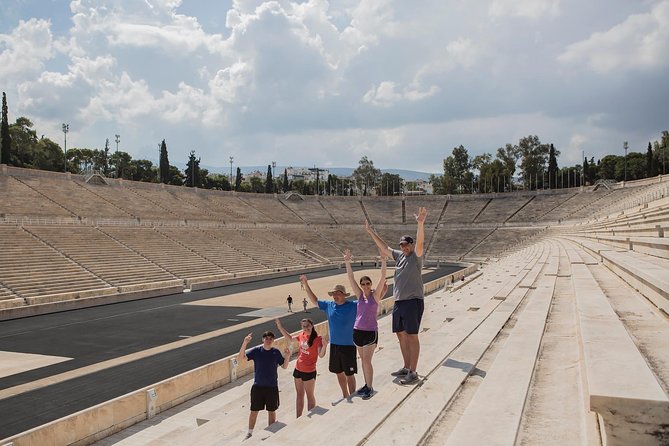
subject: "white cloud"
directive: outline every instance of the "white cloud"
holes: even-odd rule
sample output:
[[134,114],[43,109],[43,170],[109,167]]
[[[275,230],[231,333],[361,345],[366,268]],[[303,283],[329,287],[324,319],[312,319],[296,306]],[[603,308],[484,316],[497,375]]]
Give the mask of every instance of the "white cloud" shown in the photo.
[[54,54],[52,37],[49,21],[32,18],[27,21],[21,21],[10,35],[0,34],[0,80],[2,84],[13,82],[25,76],[37,76],[44,67],[45,62],[52,58]]
[[437,172],[452,148],[463,143],[473,156],[534,133],[557,145],[566,160],[579,150],[604,152],[624,140],[644,139],[666,126],[667,98],[669,1],[592,0],[586,3],[551,0],[494,0],[488,3],[439,0],[408,2],[345,0],[224,0],[204,8],[213,18],[199,12],[202,3],[173,0],[71,0],[71,14],[48,21],[29,18],[0,31],[0,81],[7,86],[12,116],[29,116],[40,133],[58,132],[60,122],[70,122],[73,145],[95,147],[117,132],[133,157],[156,157],[156,143],[166,138],[176,159],[195,148],[206,164],[226,166],[229,155],[242,164],[266,164],[273,159],[282,164],[354,165],[361,156],[368,155],[381,167],[418,167]]
[[577,67],[584,64],[598,73],[604,73],[620,69],[625,70],[641,68],[653,68],[667,65],[667,54],[669,54],[669,1],[663,1],[655,6],[649,13],[632,15],[621,23],[616,25],[604,32],[593,33],[588,39],[569,45],[563,53],[559,55],[558,61],[565,65]]
[[508,16],[513,17],[518,17],[536,20],[543,17],[554,17],[560,14],[560,0],[493,0],[489,8],[488,14],[494,18],[500,18]]

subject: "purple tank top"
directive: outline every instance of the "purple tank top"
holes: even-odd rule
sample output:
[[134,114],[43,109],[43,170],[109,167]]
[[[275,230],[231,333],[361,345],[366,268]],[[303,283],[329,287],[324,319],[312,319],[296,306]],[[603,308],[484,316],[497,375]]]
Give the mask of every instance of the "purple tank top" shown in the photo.
[[378,309],[378,304],[374,296],[373,292],[366,300],[363,293],[359,296],[357,304],[357,311],[354,329],[369,331],[378,331],[377,315]]

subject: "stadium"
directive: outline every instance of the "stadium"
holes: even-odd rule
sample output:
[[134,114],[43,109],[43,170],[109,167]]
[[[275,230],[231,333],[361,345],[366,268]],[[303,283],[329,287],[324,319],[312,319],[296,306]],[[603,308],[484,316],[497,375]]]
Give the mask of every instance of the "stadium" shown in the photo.
[[[367,220],[389,244],[417,231],[414,214],[419,207],[427,208],[424,280],[427,293],[418,386],[400,386],[389,377],[400,353],[387,314],[393,303],[390,291],[379,310],[379,344],[374,361],[378,395],[366,402],[356,398],[331,406],[337,387],[325,364],[319,361],[318,404],[308,415],[295,419],[291,373],[278,373],[282,398],[278,422],[243,443],[283,444],[309,440],[324,444],[521,445],[544,444],[627,445],[669,445],[669,244],[663,234],[669,227],[669,184],[664,176],[644,180],[565,189],[469,195],[372,197],[346,197],[224,192],[111,179],[97,174],[64,174],[0,165],[0,420],[0,445],[139,444],[239,444],[245,431],[252,366],[232,361],[244,336],[274,327],[274,317],[281,317],[287,327],[297,328],[302,312],[288,313],[284,299],[291,293],[299,310],[304,293],[296,277],[307,273],[317,294],[346,281],[341,254],[349,248],[355,256],[356,271],[378,274],[378,250],[363,228]],[[325,333],[328,325],[320,311],[304,306]]]

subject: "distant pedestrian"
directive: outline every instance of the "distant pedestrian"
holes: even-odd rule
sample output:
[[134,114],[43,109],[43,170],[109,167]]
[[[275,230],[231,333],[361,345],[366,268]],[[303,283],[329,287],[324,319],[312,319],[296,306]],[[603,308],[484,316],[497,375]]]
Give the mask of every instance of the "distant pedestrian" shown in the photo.
[[305,313],[308,313],[307,308],[307,306],[308,302],[306,298],[304,298],[302,304],[303,302],[303,308]]
[[252,338],[252,333],[248,334],[244,339],[237,357],[238,364],[245,358],[254,362],[254,383],[251,389],[250,396],[251,401],[249,414],[247,439],[251,437],[260,410],[268,410],[268,426],[276,422],[276,411],[279,406],[278,376],[277,371],[278,366],[287,369],[291,352],[286,348],[282,354],[279,350],[273,347],[274,335],[271,331],[265,331],[262,336],[263,344],[246,351],[248,345]]
[[292,296],[289,294],[286,300],[288,306],[288,310],[289,312],[293,312],[292,310],[292,306],[293,300]]

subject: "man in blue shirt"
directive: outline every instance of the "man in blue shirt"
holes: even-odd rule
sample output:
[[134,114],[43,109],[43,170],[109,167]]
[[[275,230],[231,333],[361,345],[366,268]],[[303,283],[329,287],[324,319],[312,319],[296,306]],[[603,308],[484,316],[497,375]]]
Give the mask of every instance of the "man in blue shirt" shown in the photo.
[[237,357],[238,364],[244,358],[254,362],[254,383],[251,389],[251,401],[248,425],[248,432],[245,438],[250,438],[254,429],[259,411],[266,409],[268,413],[268,426],[276,422],[276,411],[279,406],[278,376],[277,369],[279,365],[286,370],[290,359],[290,352],[288,348],[284,349],[283,355],[279,350],[273,347],[275,335],[270,331],[265,331],[262,336],[263,344],[246,351],[247,346],[253,337],[251,333],[245,337]]
[[353,331],[357,310],[357,303],[345,300],[348,295],[343,285],[336,285],[328,294],[333,297],[333,301],[318,300],[310,287],[306,275],[301,275],[300,280],[311,302],[326,313],[329,326],[330,348],[329,371],[336,374],[342,393],[343,398],[347,398],[356,392],[357,356],[356,348],[353,341]]

